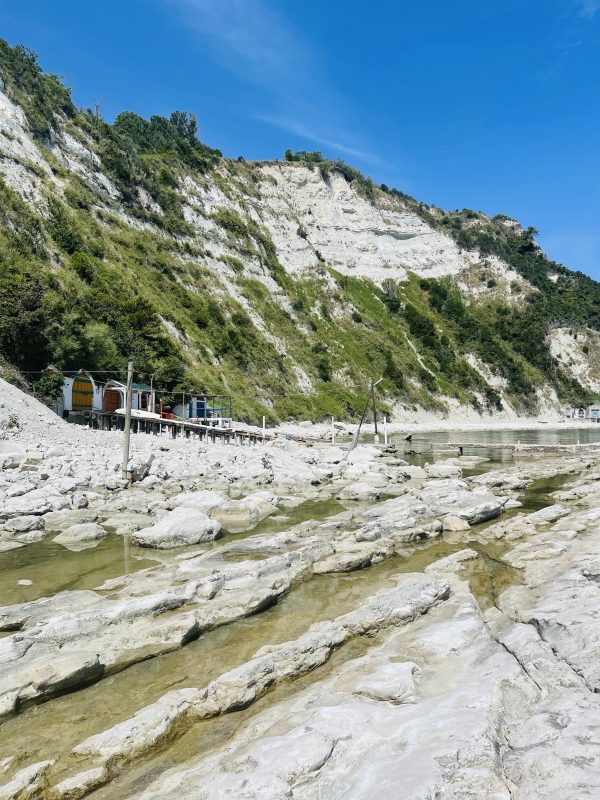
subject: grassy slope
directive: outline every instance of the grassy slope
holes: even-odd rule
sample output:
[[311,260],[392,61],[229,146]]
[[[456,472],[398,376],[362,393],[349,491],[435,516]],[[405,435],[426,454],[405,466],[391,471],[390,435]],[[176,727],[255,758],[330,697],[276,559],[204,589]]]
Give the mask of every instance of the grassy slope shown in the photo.
[[[420,281],[414,276],[400,286],[377,287],[368,281],[341,276],[324,264],[300,280],[283,271],[267,233],[245,214],[223,209],[213,216],[230,247],[220,274],[205,239],[195,236],[183,216],[177,181],[186,175],[216,183],[226,193],[238,197],[257,191],[255,170],[250,165],[228,162],[194,138],[189,119],[177,120],[178,129],[157,118],[151,124],[127,114],[111,126],[75,109],[58,81],[41,73],[30,56],[0,45],[0,69],[8,92],[22,107],[64,193],[45,180],[48,215],[36,214],[0,181],[0,353],[23,370],[40,369],[51,363],[60,368],[122,369],[131,355],[138,370],[155,374],[158,383],[173,389],[234,392],[238,416],[255,420],[266,411],[272,419],[294,416],[353,416],[362,410],[369,379],[384,376],[381,395],[406,406],[443,409],[442,394],[479,407],[499,408],[499,397],[462,357],[471,351],[507,380],[509,400],[522,410],[534,410],[535,387],[548,380],[564,399],[581,399],[584,393],[554,367],[544,342],[544,332],[551,319],[564,316],[597,328],[599,324],[600,292],[594,281],[551,265],[533,246],[530,232],[514,232],[500,221],[479,217],[474,229],[470,211],[447,216],[396,193],[399,201],[456,237],[460,245],[500,255],[538,288],[520,310],[496,300],[484,305],[467,304],[451,281]],[[120,190],[128,213],[147,226],[140,231],[123,221],[120,208],[67,170],[42,146],[56,123],[54,112],[60,113],[62,127],[95,149],[107,174]],[[376,203],[380,191],[351,169],[345,176]],[[142,186],[163,211],[159,215],[140,204],[136,186]],[[271,291],[245,268],[252,263],[273,279],[277,291]],[[316,388],[309,395],[301,390],[293,365],[307,372]],[[245,299],[262,320],[270,338],[254,325],[242,305]],[[561,273],[557,285],[546,277],[549,267]],[[224,286],[232,274],[238,299]],[[176,338],[168,334],[161,317],[178,331]]]

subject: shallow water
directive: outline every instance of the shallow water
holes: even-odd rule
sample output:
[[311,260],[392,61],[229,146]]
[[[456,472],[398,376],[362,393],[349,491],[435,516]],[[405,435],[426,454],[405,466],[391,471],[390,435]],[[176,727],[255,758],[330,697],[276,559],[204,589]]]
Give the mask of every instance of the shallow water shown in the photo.
[[[450,542],[440,539],[405,548],[404,553],[363,570],[344,574],[318,576],[296,588],[277,605],[254,620],[245,620],[245,633],[252,626],[252,637],[259,647],[267,641],[273,643],[292,639],[304,633],[315,621],[333,618],[353,609],[361,602],[381,589],[395,585],[395,578],[404,573],[421,572],[433,562],[467,547],[477,550],[483,558],[466,566],[471,590],[484,610],[495,604],[497,596],[506,588],[519,580],[519,572],[501,561],[501,554],[510,547],[496,543],[481,544],[470,540]],[[280,684],[246,709],[196,723],[179,738],[130,765],[124,774],[89,796],[95,800],[117,800],[138,792],[168,769],[207,753],[227,742],[243,723],[262,710],[332,673],[345,661],[358,657],[381,642],[384,634],[352,640],[333,652],[328,662],[307,675]],[[214,678],[227,668],[231,653],[224,649],[210,653],[219,660],[225,656],[225,662],[211,664]],[[207,639],[196,642],[197,650],[211,651]],[[235,630],[223,632],[229,640],[229,634],[235,636]],[[235,629],[239,631],[240,625],[235,622]],[[273,637],[265,640],[264,635]]]
[[277,513],[265,518],[255,526],[243,532],[231,534],[226,533],[224,538],[217,540],[213,545],[218,546],[225,541],[248,537],[260,534],[277,533],[288,529],[296,525],[309,520],[323,520],[345,510],[341,504],[332,498],[323,500],[307,500],[295,507],[290,509],[283,508],[278,509]]
[[[556,428],[515,429],[461,430],[422,432],[412,433],[412,445],[459,443],[478,445],[493,444],[503,444],[509,446],[517,444],[556,445],[585,444],[589,443],[600,442],[600,424],[592,424],[584,428],[571,427],[566,423],[560,427]],[[404,443],[405,434],[395,433],[389,435],[389,441],[397,443]],[[474,449],[468,454],[477,454]]]
[[202,687],[219,675],[248,660],[265,644],[287,641],[304,633],[313,622],[332,618],[353,609],[365,598],[391,583],[391,576],[410,571],[421,571],[430,563],[464,546],[438,541],[432,544],[406,548],[406,557],[396,557],[359,572],[328,576],[317,576],[308,582],[297,585],[274,606],[261,613],[235,622],[205,634],[181,649],[134,665],[93,685],[29,708],[0,725],[0,751],[4,756],[28,752],[28,761],[40,760],[53,754],[67,752],[85,737],[109,727],[128,717],[172,688]]
[[[154,565],[156,561],[152,556],[152,551],[129,547],[125,537],[110,534],[94,547],[76,553],[51,540],[51,536],[18,549],[0,553],[0,606],[30,601],[66,590],[93,589],[108,579]],[[23,579],[33,581],[31,586],[19,586],[18,581]]]
[[[509,466],[513,461],[512,446],[517,444],[550,445],[567,445],[600,443],[600,424],[592,424],[584,428],[575,428],[566,423],[558,428],[548,428],[500,430],[468,430],[417,432],[413,433],[411,442],[405,442],[405,433],[394,433],[389,435],[389,442],[397,445],[399,456],[404,458],[412,464],[419,465],[448,457],[443,455],[434,456],[433,450],[441,446],[454,443],[464,445],[464,456],[485,456],[489,461],[473,470],[465,471],[465,475],[478,473],[492,469]],[[361,442],[370,444],[373,440],[373,433],[361,435]],[[494,447],[484,445],[506,445],[506,449]],[[380,430],[380,441],[384,439]]]
[[[405,572],[421,572],[434,561],[469,546],[478,551],[483,558],[467,567],[470,585],[482,608],[489,608],[504,589],[520,580],[519,572],[502,561],[507,545],[495,542],[482,544],[472,540],[468,530],[462,540],[433,540],[404,548],[403,553],[359,572],[313,577],[310,581],[297,585],[272,608],[207,633],[179,650],[145,661],[78,691],[26,709],[0,726],[0,755],[19,755],[23,764],[67,754],[78,742],[127,718],[173,688],[202,687],[221,674],[250,659],[261,646],[293,639],[305,632],[314,622],[333,618],[351,610],[375,592],[393,584],[393,577]],[[48,540],[0,555],[1,602],[19,602],[63,589],[92,588],[108,578],[152,564],[152,551],[126,547],[123,537],[111,535],[94,549],[73,553]],[[207,751],[228,740],[240,724],[266,706],[318,679],[348,658],[354,657],[376,642],[378,639],[352,641],[336,652],[330,661],[312,674],[280,686],[245,711],[199,723],[166,748],[136,762],[124,776],[89,796],[100,800],[128,797],[170,766]],[[324,519],[343,510],[335,500],[308,502],[282,513],[289,519],[266,519],[246,535],[278,532],[307,519]],[[520,498],[524,506],[508,514],[533,511],[555,502],[548,495],[574,476],[557,476],[533,483]],[[23,577],[35,580],[32,587],[16,587],[16,580]],[[487,462],[481,472],[493,467]]]
[[[294,509],[285,510],[275,516],[280,518],[268,517],[252,529],[241,534],[228,534],[213,543],[166,552],[131,545],[128,536],[110,534],[94,547],[74,552],[53,541],[53,533],[39,541],[21,548],[0,553],[0,606],[32,601],[42,597],[50,596],[60,591],[90,589],[100,586],[104,581],[153,566],[174,554],[178,556],[200,552],[215,547],[221,547],[223,543],[259,533],[273,533],[285,530],[308,519],[321,520],[343,511],[343,507],[336,500],[305,501]],[[23,586],[18,584],[18,580],[31,580],[33,585]]]

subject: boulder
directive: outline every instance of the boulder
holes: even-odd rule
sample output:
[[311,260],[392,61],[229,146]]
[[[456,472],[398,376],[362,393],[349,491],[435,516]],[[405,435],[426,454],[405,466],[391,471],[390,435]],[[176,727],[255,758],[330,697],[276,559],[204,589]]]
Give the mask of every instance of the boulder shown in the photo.
[[193,545],[198,543],[211,541],[219,537],[221,530],[221,524],[216,520],[193,508],[181,507],[167,513],[152,526],[141,529],[132,535],[132,542],[140,546],[164,549]]
[[45,456],[47,458],[59,458],[67,455],[67,448],[63,446],[58,446],[50,448],[46,451]]
[[54,537],[54,541],[70,549],[79,549],[80,545],[90,546],[92,543],[96,543],[107,536],[106,530],[101,526],[94,522],[89,523],[81,523],[70,526],[57,536]]
[[0,442],[0,468],[9,469],[17,468],[24,460],[26,456],[25,448],[13,442]]
[[76,525],[95,522],[98,516],[97,512],[87,509],[67,509],[48,513],[44,515],[43,520],[44,527],[46,531],[63,531],[71,527]]
[[23,515],[7,520],[4,525],[4,528],[8,531],[18,534],[24,533],[43,528],[43,521],[41,517],[34,515]]
[[381,496],[381,492],[379,488],[365,482],[356,482],[345,487],[336,495],[337,499],[343,500],[366,501],[376,500]]
[[424,469],[427,477],[437,479],[460,478],[462,475],[462,469],[457,465],[445,463],[437,463],[433,464],[427,464]]
[[471,529],[469,523],[461,517],[451,514],[446,514],[441,520],[444,531],[448,531],[457,532]]
[[171,499],[171,503],[175,507],[193,508],[206,514],[210,515],[213,510],[227,502],[227,498],[222,494],[218,492],[207,490],[202,490],[195,492],[184,492],[177,495]]
[[118,534],[128,534],[150,526],[154,519],[151,515],[133,512],[123,511],[112,515],[103,520],[103,525],[107,528],[114,530]]
[[43,486],[28,492],[24,495],[7,499],[0,511],[0,515],[8,517],[13,516],[45,514],[51,511],[57,511],[69,507],[69,498],[59,493],[57,488],[50,486]]
[[278,497],[269,492],[257,492],[239,500],[229,501],[215,508],[212,513],[212,517],[220,523],[224,529],[230,532],[239,532],[250,529],[277,510]]
[[403,466],[401,470],[403,476],[407,479],[423,479],[427,477],[427,475],[423,467],[418,466],[414,465],[409,465],[407,466]]

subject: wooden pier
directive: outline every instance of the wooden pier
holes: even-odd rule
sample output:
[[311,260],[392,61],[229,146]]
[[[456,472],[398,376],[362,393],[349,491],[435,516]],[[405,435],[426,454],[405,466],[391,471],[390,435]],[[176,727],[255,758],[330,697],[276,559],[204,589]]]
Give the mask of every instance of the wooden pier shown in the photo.
[[[201,441],[221,441],[227,444],[256,444],[270,441],[272,437],[259,431],[251,431],[230,427],[221,427],[188,422],[184,420],[162,418],[158,419],[132,416],[131,421],[131,429],[133,433],[139,433],[176,439],[195,439]],[[95,419],[89,422],[95,422],[98,428],[102,430],[123,430],[125,423],[125,414],[117,412],[110,413],[98,413]]]

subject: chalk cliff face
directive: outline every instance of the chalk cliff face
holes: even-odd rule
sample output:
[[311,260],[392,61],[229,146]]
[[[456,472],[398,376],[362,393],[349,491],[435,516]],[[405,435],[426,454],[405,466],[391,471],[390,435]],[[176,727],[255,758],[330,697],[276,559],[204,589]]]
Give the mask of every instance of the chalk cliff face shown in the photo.
[[[478,212],[443,212],[385,187],[379,188],[347,165],[326,161],[245,162],[225,160],[171,120],[122,115],[113,126],[73,107],[65,89],[30,60],[31,80],[48,82],[56,107],[44,106],[13,66],[14,54],[5,44],[0,54],[0,170],[4,208],[0,227],[5,300],[21,280],[35,297],[39,341],[35,353],[14,343],[15,330],[25,342],[33,336],[17,313],[0,318],[0,354],[23,370],[39,369],[50,363],[68,370],[84,366],[119,369],[132,354],[140,371],[156,373],[166,385],[200,386],[206,390],[230,390],[240,396],[239,412],[251,419],[267,410],[274,419],[290,416],[354,415],[362,406],[369,379],[383,376],[382,399],[400,417],[426,411],[433,414],[559,414],[566,404],[592,400],[586,389],[597,390],[599,376],[583,350],[574,358],[563,357],[555,319],[588,332],[599,325],[593,307],[599,285],[549,262],[535,245],[532,233],[506,217],[489,218]],[[149,135],[160,128],[162,138],[157,146]]]
[[[202,189],[192,179],[184,182],[186,219],[201,232],[218,234],[219,226],[209,222],[211,214],[223,208],[231,208],[242,215],[246,213],[257,223],[265,227],[275,246],[279,262],[286,271],[298,275],[311,271],[320,260],[345,275],[372,280],[378,284],[387,279],[405,281],[410,271],[421,277],[439,278],[451,276],[465,279],[481,260],[478,252],[462,250],[450,236],[430,225],[400,200],[378,191],[374,198],[365,197],[338,171],[324,177],[318,168],[300,163],[278,162],[252,163],[254,186],[218,188],[229,176],[225,169],[217,183],[210,182]],[[519,275],[500,259],[493,258],[493,270],[499,277],[519,281]]]
[[[264,199],[263,209],[257,209],[270,233],[277,249],[280,261],[286,269],[296,272],[308,269],[315,263],[315,251],[319,251],[327,264],[344,274],[368,278],[378,283],[387,278],[405,281],[408,269],[422,276],[437,277],[456,274],[465,266],[455,242],[448,237],[433,229],[417,216],[403,208],[401,204],[383,197],[376,204],[360,196],[339,172],[325,180],[318,170],[301,165],[284,163],[262,165],[261,193]],[[300,224],[306,232],[306,240],[297,233]]]

